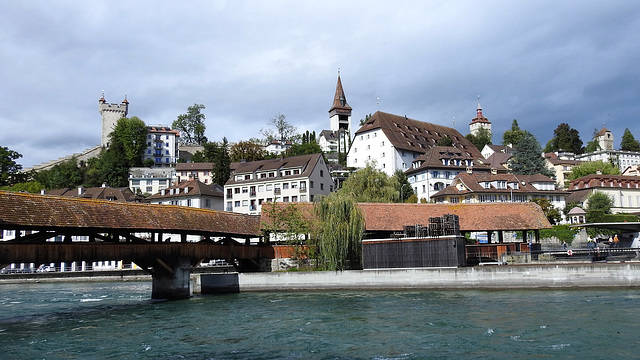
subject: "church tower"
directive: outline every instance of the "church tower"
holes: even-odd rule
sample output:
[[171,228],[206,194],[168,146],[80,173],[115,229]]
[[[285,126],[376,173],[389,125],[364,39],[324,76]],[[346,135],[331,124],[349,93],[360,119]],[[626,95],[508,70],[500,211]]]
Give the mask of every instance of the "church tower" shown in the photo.
[[598,143],[600,150],[613,150],[614,148],[614,139],[611,131],[607,129],[603,126],[603,128],[597,133],[595,137]]
[[124,100],[119,104],[113,104],[107,103],[104,97],[104,92],[99,101],[99,111],[102,117],[102,127],[101,146],[108,147],[109,143],[109,135],[114,129],[119,119],[128,115],[128,105],[129,103],[125,96]]
[[491,135],[491,122],[487,118],[483,116],[478,96],[477,116],[471,120],[470,126],[470,134],[476,136],[478,132],[481,128],[485,128]]
[[352,108],[348,105],[341,81],[340,74],[338,71],[338,77],[334,99],[331,107],[329,111],[330,123],[330,130],[337,136],[339,144],[338,152],[342,153],[346,153],[349,147],[348,142],[350,138],[350,125],[352,112]]

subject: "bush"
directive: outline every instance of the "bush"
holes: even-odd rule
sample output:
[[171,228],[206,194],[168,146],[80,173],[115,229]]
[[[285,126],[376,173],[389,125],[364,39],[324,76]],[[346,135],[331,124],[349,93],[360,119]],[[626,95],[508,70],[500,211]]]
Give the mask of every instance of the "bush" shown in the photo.
[[569,225],[553,225],[553,229],[541,229],[540,234],[541,238],[548,238],[555,237],[559,239],[560,241],[565,242],[570,245],[574,238],[574,236],[580,231],[576,228],[570,228]]

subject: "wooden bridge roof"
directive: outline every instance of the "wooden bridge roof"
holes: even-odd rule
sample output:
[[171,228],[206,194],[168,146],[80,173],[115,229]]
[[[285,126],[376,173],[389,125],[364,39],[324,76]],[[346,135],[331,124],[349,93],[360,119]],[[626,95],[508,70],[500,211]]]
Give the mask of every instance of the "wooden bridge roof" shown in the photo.
[[[440,217],[446,214],[454,214],[459,216],[460,231],[499,231],[534,230],[552,227],[539,205],[531,202],[521,203],[490,203],[468,204],[449,204],[363,203],[358,204],[362,211],[365,219],[365,231],[402,231],[404,225],[429,225],[429,217]],[[299,208],[304,217],[313,216],[312,203],[277,203],[276,205],[283,208],[292,204]],[[264,212],[265,206],[263,204],[262,220],[265,224],[271,222],[268,212]]]
[[74,229],[81,228],[167,232],[244,237],[260,236],[260,217],[227,212],[176,206],[131,203],[86,199],[80,199],[0,191],[0,229]]

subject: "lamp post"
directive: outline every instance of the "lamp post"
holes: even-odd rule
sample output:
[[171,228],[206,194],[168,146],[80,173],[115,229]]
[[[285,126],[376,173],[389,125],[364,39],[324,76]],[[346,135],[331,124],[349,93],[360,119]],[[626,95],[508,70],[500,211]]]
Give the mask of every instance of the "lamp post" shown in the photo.
[[400,202],[403,203],[404,203],[403,192],[404,187],[407,186],[411,187],[411,184],[406,184],[406,183],[402,185],[400,191]]

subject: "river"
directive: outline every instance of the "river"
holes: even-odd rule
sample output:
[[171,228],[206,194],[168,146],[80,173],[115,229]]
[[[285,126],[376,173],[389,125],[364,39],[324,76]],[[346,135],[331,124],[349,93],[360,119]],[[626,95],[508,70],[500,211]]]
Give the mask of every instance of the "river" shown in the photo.
[[0,359],[375,359],[452,359],[573,358],[577,359],[636,358],[640,349],[640,289],[581,290],[491,290],[274,292],[244,293],[215,296],[195,296],[188,300],[169,302],[150,301],[151,284],[147,282],[102,282],[0,284]]

